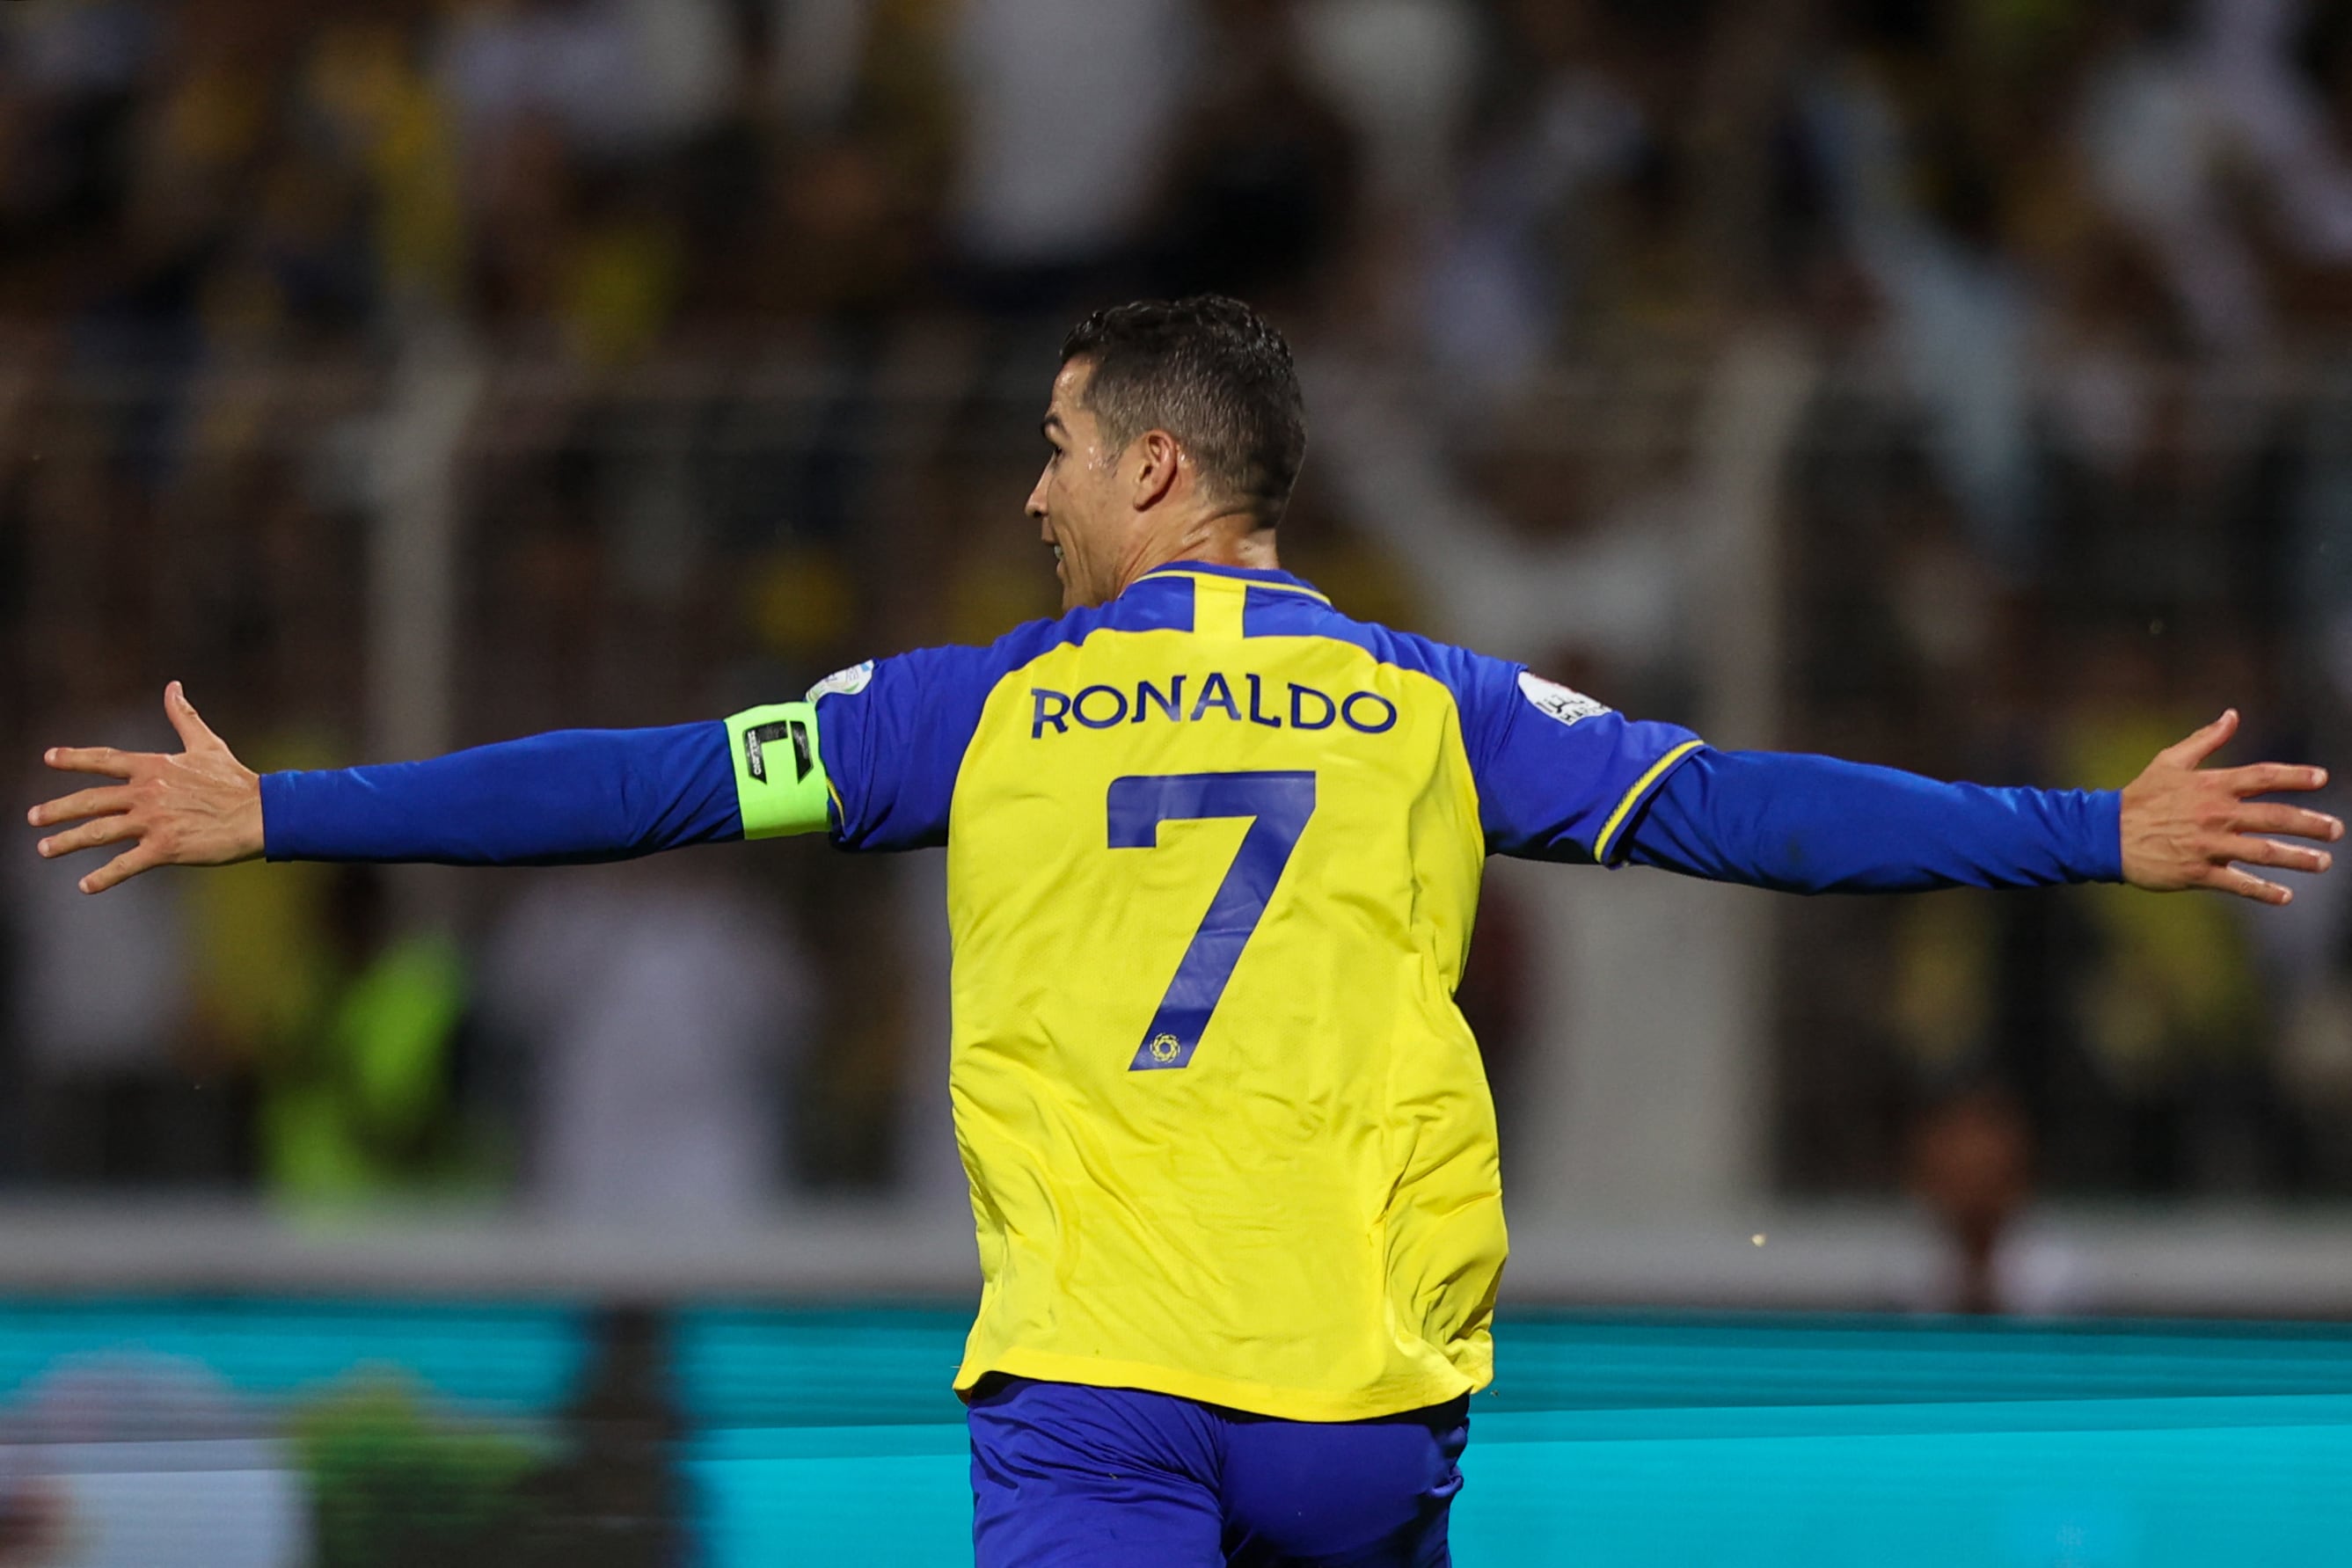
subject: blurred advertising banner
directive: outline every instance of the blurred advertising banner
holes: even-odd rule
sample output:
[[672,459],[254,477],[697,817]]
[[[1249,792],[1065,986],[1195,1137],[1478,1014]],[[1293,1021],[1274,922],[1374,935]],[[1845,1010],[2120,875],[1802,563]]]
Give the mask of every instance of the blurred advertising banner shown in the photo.
[[[951,1378],[968,1319],[957,1309],[909,1306],[614,1308],[210,1300],[0,1305],[0,1555],[13,1568],[347,1568],[407,1564],[940,1564],[970,1560],[969,1456]],[[1591,1312],[1507,1313],[1497,1325],[1497,1382],[1475,1399],[1454,1542],[1465,1562],[1502,1565],[1730,1561],[1759,1568],[1914,1563],[1950,1568],[2063,1563],[2180,1568],[2222,1561],[2326,1561],[2352,1522],[2352,1329],[2216,1322],[2007,1323],[1856,1315]]]

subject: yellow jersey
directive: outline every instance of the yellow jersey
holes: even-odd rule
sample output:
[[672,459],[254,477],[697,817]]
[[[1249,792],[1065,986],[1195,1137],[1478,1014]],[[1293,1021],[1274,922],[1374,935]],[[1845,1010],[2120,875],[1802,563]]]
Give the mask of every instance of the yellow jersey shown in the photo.
[[1491,1379],[1490,1319],[1506,1253],[1494,1112],[1475,1043],[1454,1003],[1488,852],[1609,863],[1632,814],[1698,740],[1673,726],[1638,723],[1507,663],[1346,618],[1305,581],[1277,571],[1181,564],[1148,573],[1112,603],[1021,628],[988,648],[927,649],[845,671],[812,691],[836,842],[852,850],[946,846],[953,950],[951,1096],[985,1281],[957,1388],[992,1373],[1160,1392],[1276,1417],[1323,1421],[1367,1418],[1442,1403]]

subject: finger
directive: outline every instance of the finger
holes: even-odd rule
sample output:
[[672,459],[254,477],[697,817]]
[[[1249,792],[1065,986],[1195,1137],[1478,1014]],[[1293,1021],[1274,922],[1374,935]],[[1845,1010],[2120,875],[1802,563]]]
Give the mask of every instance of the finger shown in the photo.
[[87,849],[141,836],[141,829],[127,816],[117,815],[100,818],[39,841],[37,850],[45,858],[55,858]]
[[81,878],[78,885],[84,894],[101,893],[163,862],[159,854],[142,844],[116,857],[105,865]]
[[35,827],[47,827],[95,815],[124,811],[131,808],[131,790],[122,786],[106,786],[86,789],[37,805],[27,812],[27,821]]
[[2200,884],[2213,890],[2231,894],[2273,905],[2284,905],[2292,902],[2292,893],[2285,887],[2261,878],[2236,867],[2226,867],[2219,869]]
[[2328,777],[2325,769],[2310,766],[2264,763],[2216,771],[2213,777],[2234,793],[2242,797],[2284,791],[2306,791],[2325,788]]
[[76,748],[58,747],[45,751],[43,761],[48,766],[61,771],[89,773],[123,779],[132,778],[136,770],[136,755],[110,747]]
[[175,679],[167,685],[164,703],[166,715],[186,749],[193,751],[204,749],[225,749],[225,745],[202,719],[185,695],[183,684]]
[[2229,841],[2224,852],[2231,862],[2260,865],[2310,873],[2325,873],[2332,864],[2332,856],[2328,852],[2258,837],[2239,837]]
[[2328,814],[2278,803],[2245,802],[2240,806],[2231,824],[2234,830],[2246,832],[2281,834],[2332,842],[2342,839],[2345,826],[2340,820]]
[[2198,768],[2230,739],[2239,727],[2239,713],[2233,708],[2224,712],[2219,718],[2158,754],[2158,759],[2176,766],[2192,769]]

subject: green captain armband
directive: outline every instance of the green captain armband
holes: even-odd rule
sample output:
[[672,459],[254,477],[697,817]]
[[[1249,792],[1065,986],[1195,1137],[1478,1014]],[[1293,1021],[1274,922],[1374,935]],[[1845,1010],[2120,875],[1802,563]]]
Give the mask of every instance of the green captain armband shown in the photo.
[[739,807],[747,841],[826,831],[829,825],[828,804],[832,789],[822,761],[815,709],[810,702],[793,702],[753,708],[726,720]]

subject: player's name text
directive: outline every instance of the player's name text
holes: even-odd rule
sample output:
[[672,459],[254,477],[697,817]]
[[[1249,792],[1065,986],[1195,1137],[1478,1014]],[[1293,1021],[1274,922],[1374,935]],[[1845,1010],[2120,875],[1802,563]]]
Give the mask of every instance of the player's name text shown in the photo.
[[1160,682],[1139,680],[1132,688],[1097,684],[1069,693],[1033,685],[1033,740],[1050,731],[1066,735],[1072,723],[1092,731],[1155,720],[1196,724],[1216,715],[1232,723],[1246,722],[1271,728],[1321,730],[1340,724],[1365,735],[1380,735],[1394,727],[1399,716],[1395,704],[1377,692],[1360,690],[1337,697],[1310,685],[1290,681],[1276,690],[1258,674],[1246,674],[1236,683],[1222,673],[1211,672],[1188,692],[1189,675],[1178,674]]

